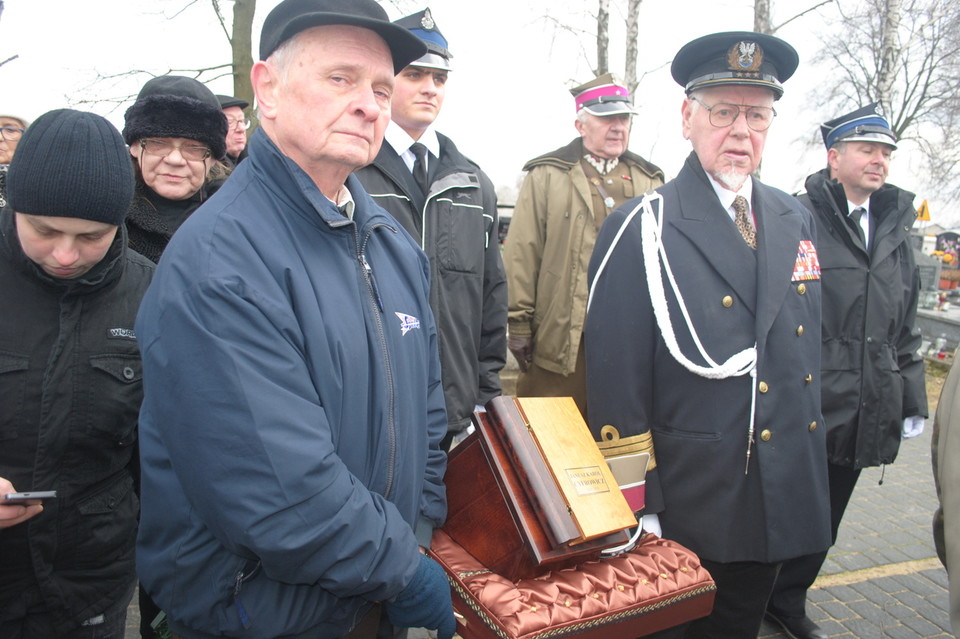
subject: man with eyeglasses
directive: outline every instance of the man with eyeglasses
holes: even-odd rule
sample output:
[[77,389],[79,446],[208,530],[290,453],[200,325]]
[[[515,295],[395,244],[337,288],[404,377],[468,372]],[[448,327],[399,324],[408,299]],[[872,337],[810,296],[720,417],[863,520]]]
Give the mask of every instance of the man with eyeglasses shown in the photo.
[[682,132],[694,149],[676,178],[647,196],[632,200],[610,215],[600,233],[590,264],[591,298],[586,325],[586,344],[589,423],[596,437],[651,452],[643,527],[694,549],[718,585],[712,614],[689,624],[685,637],[756,639],[781,561],[827,549],[829,537],[825,436],[820,407],[820,287],[813,218],[794,198],[752,177],[760,162],[782,84],[798,67],[797,51],[777,37],[751,32],[730,32],[708,35],[686,44],[673,59],[672,76],[687,91],[682,106]]
[[0,115],[0,208],[6,205],[6,176],[9,165],[13,158],[19,141],[28,126],[28,122],[16,116]]
[[[916,217],[913,194],[885,182],[897,138],[876,102],[822,124],[821,132],[827,152],[827,168],[808,176],[800,201],[813,213],[817,228],[817,247],[823,271],[824,302],[821,322],[822,344],[822,404],[826,428],[832,537],[835,543],[841,519],[863,468],[888,464],[895,460],[902,440],[921,435],[928,412],[923,358],[918,354],[922,338],[915,322],[920,282],[910,232]],[[827,555],[826,551],[785,562],[766,612],[793,639],[825,639],[826,633],[805,614],[806,593],[815,580]]]
[[218,94],[216,97],[227,120],[226,155],[225,161],[234,167],[246,157],[247,132],[250,126],[250,122],[243,111],[250,105],[248,101],[232,96]]
[[664,174],[658,167],[627,149],[633,118],[637,112],[625,83],[608,72],[570,90],[575,105],[577,137],[564,146],[528,161],[522,170],[527,171],[513,212],[504,249],[504,262],[508,285],[508,346],[519,366],[517,395],[539,397],[573,397],[581,413],[587,414],[583,329],[587,298],[587,267],[598,232],[607,215],[623,202],[663,184]]
[[376,158],[389,120],[396,74],[427,51],[420,39],[391,21],[376,0],[283,0],[265,17],[251,79],[262,123],[248,144],[249,155],[214,196],[172,238],[138,314],[136,328],[144,363],[144,402],[140,417],[143,504],[136,560],[141,582],[165,612],[172,632],[187,639],[222,637],[374,637],[380,625],[437,629],[438,639],[451,639],[456,629],[449,583],[441,566],[423,551],[446,516],[442,439],[447,431],[435,322],[429,305],[429,260],[394,218],[372,200],[352,173]]

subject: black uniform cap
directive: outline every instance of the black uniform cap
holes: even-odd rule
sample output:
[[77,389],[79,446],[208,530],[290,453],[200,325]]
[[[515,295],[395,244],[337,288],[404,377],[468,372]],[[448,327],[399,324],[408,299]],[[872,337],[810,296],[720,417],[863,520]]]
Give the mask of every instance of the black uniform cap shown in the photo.
[[896,136],[882,112],[880,103],[875,102],[829,121],[821,125],[821,132],[826,148],[829,149],[839,142],[859,141],[884,143],[896,150]]
[[238,106],[242,109],[246,109],[249,105],[249,102],[239,98],[232,96],[217,94],[216,96],[220,104],[221,109],[226,109],[231,107]]
[[374,0],[284,0],[268,14],[262,29],[259,48],[260,59],[265,60],[283,43],[302,31],[316,26],[335,25],[347,25],[363,27],[372,30],[384,39],[390,49],[393,60],[395,73],[399,73],[404,67],[424,54],[427,48],[421,40],[406,29],[390,22],[384,9]]
[[724,85],[749,85],[770,88],[774,93],[775,100],[783,95],[782,83],[791,77],[798,67],[799,57],[795,49],[785,41],[772,35],[746,31],[713,33],[685,44],[676,55],[671,66],[671,72],[675,81],[685,88],[687,95],[698,89]]

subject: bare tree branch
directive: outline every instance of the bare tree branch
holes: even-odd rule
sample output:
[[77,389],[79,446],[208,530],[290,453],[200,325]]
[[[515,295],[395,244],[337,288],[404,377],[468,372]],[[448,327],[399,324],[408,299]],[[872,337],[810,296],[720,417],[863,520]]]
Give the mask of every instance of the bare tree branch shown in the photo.
[[232,45],[232,38],[230,33],[226,26],[225,22],[220,6],[219,0],[211,0],[213,8],[219,23],[226,37],[228,42]]
[[[0,62],[0,67],[1,67],[10,62],[18,58],[18,54],[15,54]],[[4,4],[3,0],[0,0],[0,17],[2,17],[3,12],[4,8]]]
[[181,9],[167,19],[175,19],[189,8],[198,2],[198,0],[189,0]]
[[778,25],[772,28],[768,33],[773,34],[791,22],[798,19],[811,12],[827,4],[834,2],[834,0],[822,0],[821,2],[795,15]]
[[812,100],[822,111],[825,119],[874,101],[880,101],[892,128],[902,143],[912,144],[922,155],[929,180],[925,186],[936,190],[941,197],[953,199],[960,195],[960,94],[960,5],[953,0],[864,0],[852,11],[838,3],[834,4],[840,19],[831,21],[836,26],[822,34],[822,46],[815,60],[830,71],[834,81],[821,82]]
[[581,55],[584,60],[589,60],[589,56],[586,46],[590,39],[595,39],[596,36],[584,30],[560,22],[555,16],[549,15],[545,15],[540,18],[553,26],[554,33],[551,39],[551,49],[556,42],[558,33],[566,32],[572,36],[577,44],[581,51]]

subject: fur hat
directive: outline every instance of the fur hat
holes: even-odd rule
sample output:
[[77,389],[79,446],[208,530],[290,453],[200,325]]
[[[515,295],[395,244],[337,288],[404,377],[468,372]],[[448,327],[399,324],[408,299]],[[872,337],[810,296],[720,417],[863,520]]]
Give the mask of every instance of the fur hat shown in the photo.
[[7,175],[7,197],[9,205],[14,211],[30,215],[77,218],[117,225],[122,224],[130,207],[134,193],[134,175],[127,148],[115,127],[100,115],[68,109],[59,109],[44,114],[31,125],[21,139]]
[[202,82],[183,76],[167,75],[151,79],[143,86],[135,102],[125,113],[124,139],[129,146],[140,139],[154,137],[176,137],[194,140],[209,146],[215,159],[222,159],[226,153],[227,122],[217,98]]

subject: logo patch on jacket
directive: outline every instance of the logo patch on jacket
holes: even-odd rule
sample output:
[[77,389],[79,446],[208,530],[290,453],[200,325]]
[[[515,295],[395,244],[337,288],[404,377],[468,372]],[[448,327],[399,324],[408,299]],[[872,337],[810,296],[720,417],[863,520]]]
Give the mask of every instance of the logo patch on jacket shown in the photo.
[[394,313],[400,320],[401,335],[406,335],[411,330],[420,328],[420,320],[413,316],[398,312]]
[[121,339],[136,340],[136,337],[134,329],[126,328],[111,328],[107,330],[107,339]]
[[816,280],[820,280],[820,268],[816,249],[812,241],[806,240],[801,240],[799,244],[797,257],[791,281]]

